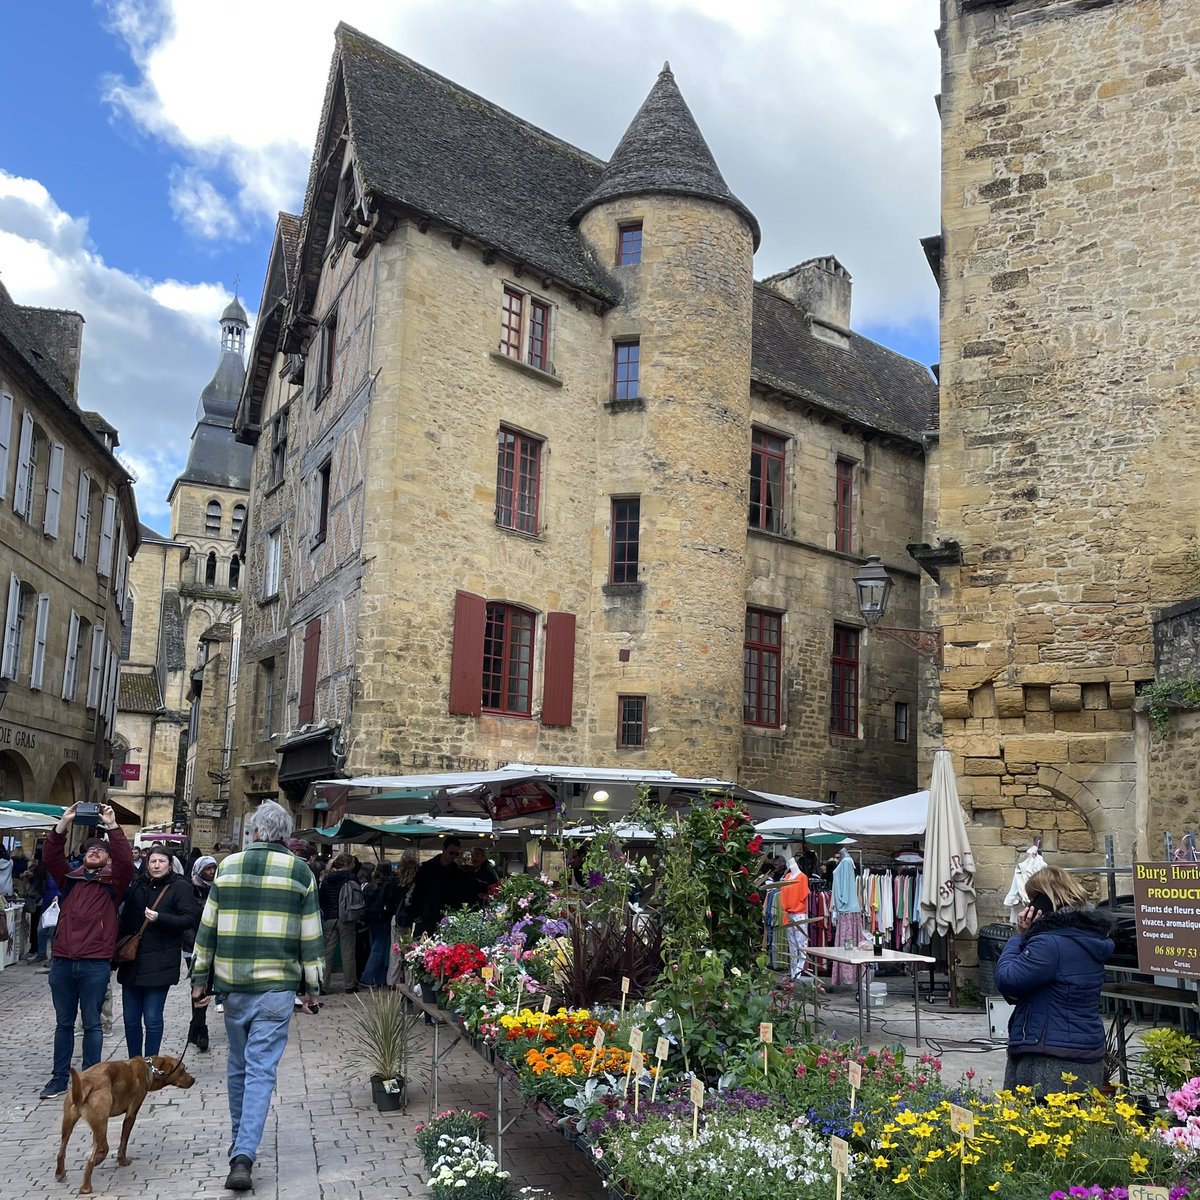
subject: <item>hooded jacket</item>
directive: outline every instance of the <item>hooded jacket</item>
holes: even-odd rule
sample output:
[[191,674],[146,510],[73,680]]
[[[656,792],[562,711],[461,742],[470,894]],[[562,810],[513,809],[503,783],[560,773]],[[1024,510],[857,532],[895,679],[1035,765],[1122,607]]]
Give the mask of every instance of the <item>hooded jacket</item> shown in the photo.
[[1105,978],[1105,965],[1114,950],[1111,918],[1092,910],[1063,909],[1038,919],[1026,934],[1009,939],[996,966],[996,984],[1003,996],[1016,1006],[1009,1023],[1009,1053],[1014,1055],[1037,1054],[1089,1063],[1103,1060],[1105,1053],[1105,1033],[1099,1009],[1100,994]]

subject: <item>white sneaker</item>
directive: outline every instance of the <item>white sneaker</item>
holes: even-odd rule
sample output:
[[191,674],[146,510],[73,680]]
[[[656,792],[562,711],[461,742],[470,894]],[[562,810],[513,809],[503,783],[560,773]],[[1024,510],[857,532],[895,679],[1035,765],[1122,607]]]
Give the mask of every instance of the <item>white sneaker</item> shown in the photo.
[[219,1014],[223,1014],[224,1010],[224,1004],[219,1003],[215,1005],[215,1011]]

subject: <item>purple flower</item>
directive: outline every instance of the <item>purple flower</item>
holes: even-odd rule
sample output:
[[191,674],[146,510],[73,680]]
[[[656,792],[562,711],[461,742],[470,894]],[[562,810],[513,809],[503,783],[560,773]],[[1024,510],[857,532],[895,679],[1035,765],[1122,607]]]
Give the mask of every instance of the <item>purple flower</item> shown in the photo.
[[604,876],[601,872],[595,871],[589,871],[587,878],[587,888],[594,889],[598,887],[604,882]]

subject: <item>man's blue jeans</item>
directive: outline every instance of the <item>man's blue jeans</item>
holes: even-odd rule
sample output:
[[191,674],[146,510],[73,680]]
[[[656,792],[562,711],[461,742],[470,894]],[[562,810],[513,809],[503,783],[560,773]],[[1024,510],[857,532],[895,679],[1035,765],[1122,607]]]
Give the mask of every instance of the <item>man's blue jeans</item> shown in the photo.
[[[164,1026],[164,1010],[169,988],[165,986],[159,987],[143,987],[126,983],[123,987],[123,1018],[129,1058],[158,1055],[161,1048]],[[144,1025],[144,1047],[143,1042],[143,1021]]]
[[286,1047],[296,994],[294,989],[261,993],[229,993],[224,996],[224,1018],[228,1044],[227,1077],[232,1136],[229,1158],[246,1155],[253,1163],[256,1159],[276,1081],[277,1067]]
[[64,1086],[68,1084],[74,1041],[75,1020],[78,1012],[83,1025],[82,1066],[84,1070],[100,1061],[103,1043],[101,1023],[101,1010],[110,981],[111,967],[108,959],[69,959],[54,957],[48,978],[56,1015],[52,1082]]

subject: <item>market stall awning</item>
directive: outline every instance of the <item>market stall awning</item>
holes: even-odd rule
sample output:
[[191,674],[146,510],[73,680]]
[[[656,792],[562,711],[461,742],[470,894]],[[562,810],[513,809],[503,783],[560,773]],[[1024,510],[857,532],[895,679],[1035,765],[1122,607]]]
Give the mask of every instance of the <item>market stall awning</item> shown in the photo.
[[[46,803],[16,801],[0,800],[0,806],[11,812],[52,817],[51,825],[55,824],[65,811],[64,806]],[[112,806],[118,823],[136,825],[141,824],[142,819],[140,815],[122,805],[110,796],[105,802]]]
[[816,814],[802,814],[773,818],[756,823],[755,828],[768,842],[801,842],[814,845],[836,845],[853,843],[854,839],[843,834],[821,830],[821,817]]
[[46,830],[54,828],[57,822],[56,818],[46,815],[13,811],[8,805],[0,807],[0,830],[7,831],[38,830]]
[[857,836],[912,837],[924,835],[926,828],[929,799],[928,789],[831,816],[820,817],[820,827],[823,831]]

